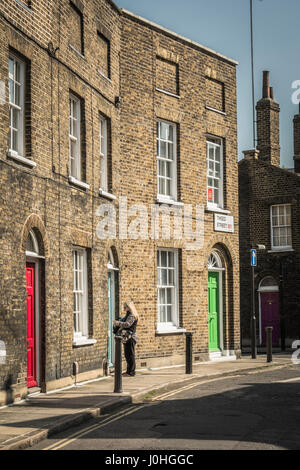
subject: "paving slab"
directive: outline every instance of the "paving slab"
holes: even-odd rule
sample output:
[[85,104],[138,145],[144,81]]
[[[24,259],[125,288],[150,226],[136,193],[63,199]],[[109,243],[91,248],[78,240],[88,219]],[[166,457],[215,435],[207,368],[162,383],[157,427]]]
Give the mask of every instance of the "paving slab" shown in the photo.
[[185,374],[185,366],[155,369],[138,370],[135,377],[123,377],[123,393],[118,394],[113,393],[114,385],[114,380],[113,376],[83,384],[78,384],[66,390],[62,390],[45,394],[39,394],[28,397],[26,401],[0,409],[0,450],[11,450],[25,448],[31,446],[55,433],[79,424],[93,417],[108,413],[114,409],[139,401],[150,394],[168,389],[172,390],[190,382],[201,381],[234,374],[245,373],[254,373],[260,370],[266,371],[272,367],[284,367],[292,365],[291,355],[276,355],[272,363],[266,363],[266,356],[258,356],[256,360],[246,357],[233,361],[221,361],[193,364],[193,374]]

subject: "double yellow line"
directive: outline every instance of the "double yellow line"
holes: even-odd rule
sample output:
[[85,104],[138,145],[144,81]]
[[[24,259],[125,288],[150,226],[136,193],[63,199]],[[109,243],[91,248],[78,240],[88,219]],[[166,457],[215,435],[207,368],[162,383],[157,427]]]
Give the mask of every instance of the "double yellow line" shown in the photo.
[[109,424],[131,414],[138,411],[148,405],[144,404],[145,405],[138,405],[133,408],[129,410],[124,410],[102,420],[101,423],[95,424],[88,427],[83,430],[75,432],[75,433],[43,449],[44,450],[58,450],[70,444],[76,440],[95,430],[100,429],[108,424]]
[[185,386],[175,390],[168,392],[165,393],[155,397],[152,400],[153,402],[163,400],[169,397],[177,394],[183,391],[185,391],[193,388],[197,386],[201,386],[201,385],[226,379],[235,378],[235,377],[239,377],[242,375],[231,375],[233,376],[220,377],[203,381],[199,381]]

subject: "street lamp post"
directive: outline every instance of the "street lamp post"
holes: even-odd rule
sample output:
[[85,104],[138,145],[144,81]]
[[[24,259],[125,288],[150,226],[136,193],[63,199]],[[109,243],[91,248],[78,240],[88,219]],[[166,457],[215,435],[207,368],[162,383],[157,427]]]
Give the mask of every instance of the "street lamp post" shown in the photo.
[[253,147],[255,150],[256,144],[256,139],[255,118],[255,98],[254,77],[254,50],[253,29],[253,0],[250,0],[250,24],[251,44],[251,64],[252,84],[252,103],[253,123]]
[[252,359],[256,359],[257,353],[256,331],[256,325],[255,292],[255,268],[257,264],[256,255],[256,251],[255,249],[251,249],[251,258],[252,280],[252,310],[251,327],[250,325],[251,331],[251,351]]

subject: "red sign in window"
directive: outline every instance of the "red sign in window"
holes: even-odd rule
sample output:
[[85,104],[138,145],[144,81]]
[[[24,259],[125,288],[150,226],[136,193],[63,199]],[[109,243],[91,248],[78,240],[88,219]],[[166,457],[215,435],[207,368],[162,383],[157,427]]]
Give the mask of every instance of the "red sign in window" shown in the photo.
[[213,192],[212,188],[209,188],[208,191],[208,201],[213,201]]

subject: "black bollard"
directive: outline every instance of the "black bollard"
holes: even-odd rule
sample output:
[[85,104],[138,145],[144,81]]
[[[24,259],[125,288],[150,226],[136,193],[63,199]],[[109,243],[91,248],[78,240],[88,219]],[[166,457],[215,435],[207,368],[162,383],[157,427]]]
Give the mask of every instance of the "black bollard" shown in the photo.
[[114,393],[122,393],[122,348],[121,337],[115,336],[115,355],[114,376]]
[[192,333],[188,332],[186,332],[186,374],[192,374]]
[[267,327],[265,328],[266,332],[266,336],[267,350],[267,362],[272,362],[272,333],[273,327]]

